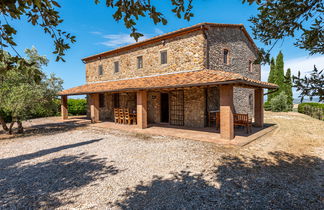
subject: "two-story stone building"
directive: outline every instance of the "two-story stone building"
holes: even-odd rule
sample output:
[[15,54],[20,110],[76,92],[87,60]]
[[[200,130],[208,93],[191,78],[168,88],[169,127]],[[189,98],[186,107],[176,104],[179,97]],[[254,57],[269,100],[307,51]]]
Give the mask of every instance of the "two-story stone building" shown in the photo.
[[143,41],[91,56],[82,59],[86,66],[86,78],[87,84],[62,91],[62,117],[67,119],[67,112],[66,99],[67,95],[74,95],[87,94],[90,103],[89,113],[93,123],[101,120],[114,121],[113,109],[119,107],[129,108],[137,111],[138,125],[142,128],[146,128],[148,124],[159,123],[168,123],[172,125],[191,127],[207,127],[207,116],[210,111],[220,110],[220,131],[223,138],[232,139],[234,136],[233,113],[247,113],[254,118],[255,125],[263,126],[263,88],[276,88],[276,85],[259,81],[261,77],[261,68],[259,64],[253,64],[258,55],[258,49],[242,24],[228,24],[202,23],[192,26],[151,38]]

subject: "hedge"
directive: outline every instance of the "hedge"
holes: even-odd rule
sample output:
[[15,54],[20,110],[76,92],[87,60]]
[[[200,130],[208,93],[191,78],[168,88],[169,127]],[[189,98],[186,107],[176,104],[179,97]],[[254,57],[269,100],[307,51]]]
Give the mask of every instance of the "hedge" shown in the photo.
[[87,103],[86,99],[68,99],[68,113],[71,115],[86,115],[87,113]]
[[315,118],[319,119],[324,120],[324,104],[322,103],[308,102],[310,103],[302,103],[298,105],[298,112],[301,113],[306,114]]

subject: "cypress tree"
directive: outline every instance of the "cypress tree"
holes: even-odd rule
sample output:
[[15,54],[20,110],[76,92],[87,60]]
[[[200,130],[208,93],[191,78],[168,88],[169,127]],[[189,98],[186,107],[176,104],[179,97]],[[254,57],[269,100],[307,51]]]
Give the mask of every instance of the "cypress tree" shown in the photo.
[[293,103],[293,98],[292,85],[291,70],[289,67],[286,72],[285,79],[285,93],[287,96],[287,105],[288,105],[290,110],[292,109]]
[[281,51],[280,51],[278,55],[277,54],[276,63],[275,80],[275,85],[276,83],[279,87],[279,90],[273,94],[275,95],[275,96],[280,94],[280,92],[284,91],[285,87],[285,83],[284,68],[284,64],[283,55]]
[[[270,70],[268,78],[268,82],[271,83],[275,83],[275,73],[276,69],[275,62],[274,58],[271,58],[270,66]],[[273,97],[273,94],[268,94],[267,101],[270,102]]]

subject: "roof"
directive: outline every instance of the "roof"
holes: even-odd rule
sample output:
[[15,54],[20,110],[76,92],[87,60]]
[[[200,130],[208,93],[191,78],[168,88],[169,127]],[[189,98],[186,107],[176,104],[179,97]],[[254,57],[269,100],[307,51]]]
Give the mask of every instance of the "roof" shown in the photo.
[[200,23],[195,25],[177,30],[172,32],[167,33],[151,38],[138,42],[121,47],[115,49],[90,56],[82,59],[83,62],[86,62],[97,59],[114,54],[132,49],[145,45],[151,44],[157,42],[167,39],[187,34],[195,31],[204,30],[208,30],[206,26],[215,27],[237,27],[241,29],[245,35],[252,45],[254,49],[258,52],[258,49],[256,45],[253,40],[248,33],[243,24],[231,24],[211,23]]
[[78,95],[94,93],[107,92],[133,91],[142,90],[162,89],[187,87],[204,86],[218,85],[227,84],[232,84],[238,86],[242,86],[260,88],[276,89],[278,86],[274,84],[251,79],[248,78],[236,73],[222,71],[216,70],[205,69],[203,70],[184,72],[146,77],[135,78],[122,80],[102,82],[98,83],[91,83],[71,88],[60,92],[59,95]]

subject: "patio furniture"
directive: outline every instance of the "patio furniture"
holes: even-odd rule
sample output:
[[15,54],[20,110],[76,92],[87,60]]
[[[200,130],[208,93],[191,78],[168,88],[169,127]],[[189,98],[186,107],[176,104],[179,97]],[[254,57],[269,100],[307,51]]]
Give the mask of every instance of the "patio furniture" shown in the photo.
[[248,133],[252,132],[252,119],[248,117],[248,114],[233,114],[234,122],[234,126],[244,126],[246,128],[247,132]]
[[115,123],[120,123],[119,110],[118,108],[114,108],[114,119]]
[[215,123],[215,125],[217,129],[219,129],[220,123],[220,114],[219,110],[212,110],[214,111],[209,111],[208,114],[208,126],[211,127],[211,125],[214,121]]
[[134,118],[134,114],[130,113],[129,109],[127,108],[125,109],[124,110],[124,118],[125,122],[123,123],[130,125],[132,121],[134,123],[136,119],[135,120],[136,116],[136,114]]
[[123,108],[119,108],[119,122],[120,124],[125,123],[125,119],[124,110]]

